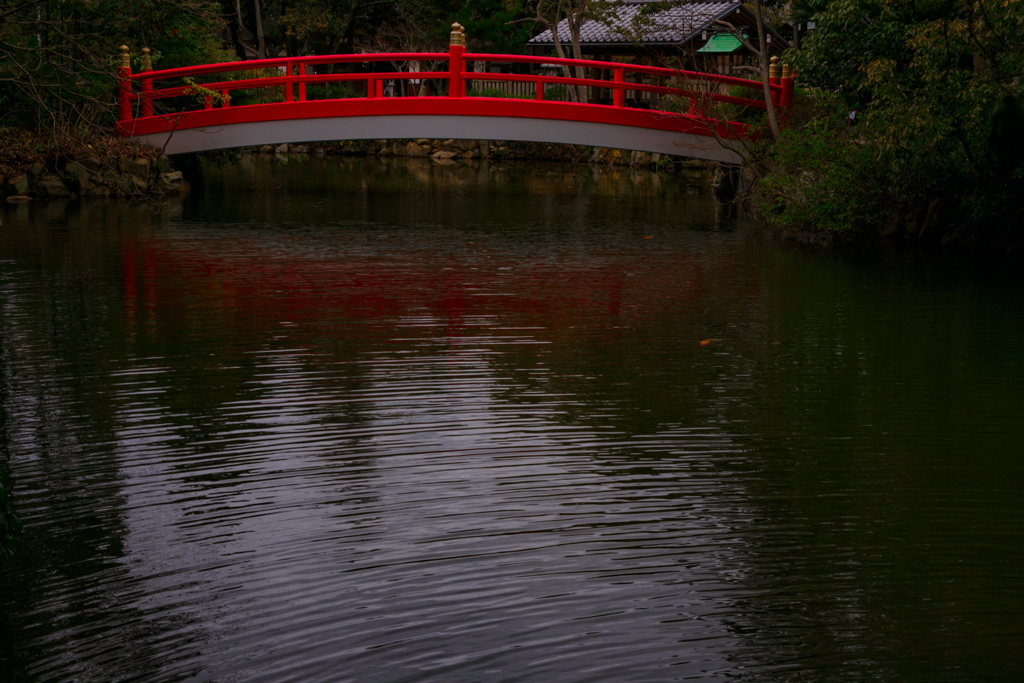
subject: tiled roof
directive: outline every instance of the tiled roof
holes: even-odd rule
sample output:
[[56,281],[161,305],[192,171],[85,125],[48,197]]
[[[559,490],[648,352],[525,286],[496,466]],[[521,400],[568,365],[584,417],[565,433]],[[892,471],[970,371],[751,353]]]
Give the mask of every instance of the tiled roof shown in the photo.
[[[646,44],[679,44],[688,41],[697,33],[712,26],[713,19],[722,17],[742,6],[742,2],[707,2],[681,5],[653,14],[649,22],[637,37],[631,36],[632,22],[648,0],[629,0],[621,6],[609,22],[590,20],[583,24],[580,37],[581,43],[587,45],[627,44],[637,41]],[[553,45],[552,33],[550,29],[529,40],[529,45]],[[566,46],[570,40],[567,20],[558,24],[558,37]]]

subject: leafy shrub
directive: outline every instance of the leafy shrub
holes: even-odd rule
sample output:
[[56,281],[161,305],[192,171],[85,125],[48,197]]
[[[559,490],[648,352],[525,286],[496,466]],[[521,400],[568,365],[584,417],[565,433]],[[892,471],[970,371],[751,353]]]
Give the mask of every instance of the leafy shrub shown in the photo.
[[557,86],[546,87],[544,93],[544,99],[550,101],[558,101],[562,102],[569,101],[569,97],[566,91],[565,86],[561,85],[555,85]]
[[466,93],[468,97],[496,98],[515,99],[534,99],[535,96],[524,94],[511,94],[500,88],[490,87],[479,90],[471,90]]
[[880,226],[894,205],[900,203],[899,191],[889,180],[886,166],[878,163],[877,154],[869,131],[850,126],[840,103],[830,99],[821,103],[820,114],[801,130],[786,129],[771,154],[768,167],[771,171],[761,186],[765,214],[769,221],[782,228],[799,229],[810,227],[836,233],[841,233]]
[[356,86],[349,82],[340,82],[336,83],[312,84],[306,86],[307,100],[336,99],[347,99],[361,97],[365,96],[365,87],[361,95],[357,90]]
[[690,98],[678,95],[664,95],[658,99],[657,110],[680,114],[687,114],[690,110]]

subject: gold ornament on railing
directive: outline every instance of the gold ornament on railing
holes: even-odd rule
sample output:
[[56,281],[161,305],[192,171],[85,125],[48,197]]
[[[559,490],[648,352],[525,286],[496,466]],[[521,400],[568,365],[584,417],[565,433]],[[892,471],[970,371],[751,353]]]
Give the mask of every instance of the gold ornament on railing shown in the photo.
[[450,36],[450,45],[459,45],[464,47],[466,44],[465,28],[456,22],[452,24],[452,30]]

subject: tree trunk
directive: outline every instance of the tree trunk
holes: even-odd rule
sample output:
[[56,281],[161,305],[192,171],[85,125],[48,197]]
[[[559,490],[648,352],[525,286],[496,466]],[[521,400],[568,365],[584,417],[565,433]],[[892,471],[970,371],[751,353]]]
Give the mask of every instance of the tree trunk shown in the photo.
[[[562,59],[567,58],[558,35],[558,27],[560,10],[555,16],[555,22],[551,29],[554,43],[558,57]],[[576,91],[574,86],[566,84],[566,91],[571,102],[578,102]],[[562,67],[563,76],[567,78],[573,78],[573,72],[568,67],[563,65]],[[559,11],[561,6],[559,3]]]
[[[339,49],[344,42],[347,47],[345,53],[348,54],[352,52],[351,46],[354,33],[354,28],[356,15],[361,5],[361,0],[354,0],[346,17],[345,25],[345,29],[337,35],[331,47],[330,54],[339,54]],[[329,73],[334,74],[336,71],[337,64],[331,64],[329,68]]]
[[760,60],[760,67],[766,105],[769,122],[774,139],[778,140],[781,136],[777,114],[771,94],[769,70],[769,60],[768,47],[763,20],[762,4],[761,0],[754,0],[755,17],[758,29]]
[[[581,16],[571,16],[568,21],[570,33],[570,37],[573,50],[573,58],[579,60],[583,59],[580,38],[581,30],[581,26],[585,19]],[[581,102],[586,102],[586,88],[583,86],[575,86],[576,96],[576,101]],[[575,77],[581,79],[585,77],[583,66],[576,65],[574,69]],[[582,15],[583,9],[579,9],[579,15]]]
[[247,50],[241,38],[241,33],[244,29],[242,18],[241,6],[240,4],[241,0],[236,0],[236,11],[233,17],[230,21],[234,49],[239,60],[243,60],[247,59]]
[[267,59],[267,54],[265,40],[262,24],[260,0],[254,0],[257,43],[258,47],[257,52],[257,59]]

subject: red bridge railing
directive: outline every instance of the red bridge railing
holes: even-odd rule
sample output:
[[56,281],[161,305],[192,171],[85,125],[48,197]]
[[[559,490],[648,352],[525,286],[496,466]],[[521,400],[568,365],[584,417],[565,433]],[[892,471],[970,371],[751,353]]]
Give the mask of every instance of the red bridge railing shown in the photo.
[[[220,93],[219,106],[229,108],[232,91],[284,87],[284,102],[307,101],[307,86],[336,83],[363,83],[367,99],[385,97],[385,81],[437,81],[448,98],[479,97],[466,87],[471,81],[533,83],[535,101],[545,101],[547,88],[570,85],[612,90],[611,104],[581,104],[587,106],[627,108],[627,93],[653,93],[690,98],[690,116],[706,117],[712,101],[765,110],[767,106],[765,100],[731,96],[717,91],[719,86],[739,86],[760,91],[764,86],[758,81],[707,73],[611,62],[514,55],[465,53],[463,29],[455,24],[448,53],[387,53],[291,57],[205,65],[155,71],[149,69],[149,49],[144,49],[142,72],[131,74],[128,47],[122,46],[119,95],[119,117],[121,121],[131,120],[136,102],[140,119],[154,116],[154,102],[199,93]],[[467,69],[467,62],[494,62],[554,66],[580,66],[589,70],[610,73],[609,79],[567,77],[549,74],[509,74],[481,72]],[[319,65],[373,64],[409,61],[447,63],[447,71],[374,71],[363,73],[315,73]],[[785,113],[792,105],[793,81],[787,70],[781,74],[776,58],[772,58],[771,93],[774,107]],[[193,77],[271,70],[279,70],[282,75],[217,80],[203,83],[157,87],[157,83]],[[645,75],[674,85],[660,85],[642,82]],[[207,94],[203,108],[214,108],[213,95]]]

